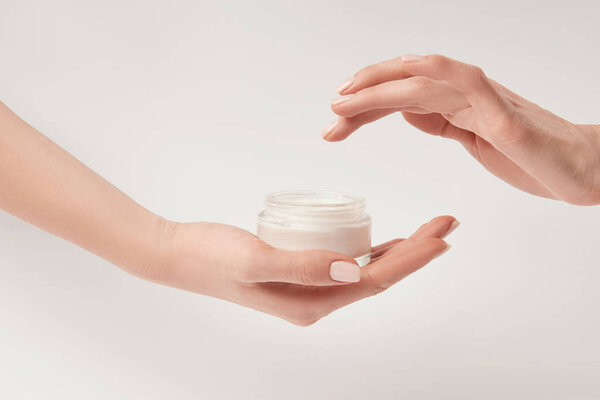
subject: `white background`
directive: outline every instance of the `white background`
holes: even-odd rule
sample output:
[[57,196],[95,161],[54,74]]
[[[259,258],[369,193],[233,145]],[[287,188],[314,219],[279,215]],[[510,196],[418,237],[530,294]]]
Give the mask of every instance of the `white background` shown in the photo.
[[337,85],[364,65],[407,53],[442,53],[483,67],[487,74],[522,95],[574,122],[600,123],[600,33],[597,1],[506,1],[502,2],[462,1],[54,1],[0,0],[0,99],[22,117],[139,202],[167,218],[184,221],[207,220],[233,224],[253,231],[264,193],[284,189],[330,189],[363,194],[374,219],[375,242],[407,235],[435,215],[453,214],[463,223],[449,239],[453,250],[387,292],[334,313],[310,328],[298,328],[278,319],[228,303],[148,283],[128,275],[95,256],[0,212],[0,399],[401,399],[588,399],[600,397],[600,208],[572,206],[523,194],[490,175],[456,143],[418,133],[397,115],[364,128],[344,143],[324,143],[318,133],[334,117],[328,107]]

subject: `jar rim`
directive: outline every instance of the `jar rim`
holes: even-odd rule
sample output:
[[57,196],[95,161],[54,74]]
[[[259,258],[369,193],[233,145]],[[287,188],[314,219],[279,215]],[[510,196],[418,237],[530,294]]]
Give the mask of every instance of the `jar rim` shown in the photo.
[[361,196],[344,192],[328,191],[312,191],[289,190],[270,193],[265,196],[265,205],[268,207],[277,207],[292,208],[299,207],[316,211],[348,211],[366,207],[366,200]]

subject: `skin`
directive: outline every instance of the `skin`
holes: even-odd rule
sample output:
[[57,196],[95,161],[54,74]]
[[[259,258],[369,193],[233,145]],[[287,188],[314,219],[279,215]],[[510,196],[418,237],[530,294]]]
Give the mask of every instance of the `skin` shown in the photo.
[[580,125],[569,122],[512,92],[486,76],[480,68],[439,55],[407,55],[365,67],[339,87],[338,92],[343,96],[333,101],[332,110],[340,116],[322,132],[326,141],[342,141],[363,125],[400,111],[407,122],[426,133],[456,140],[461,143],[472,156],[493,174],[517,188],[535,195],[564,201],[576,205],[600,205],[600,125]]
[[[144,279],[185,290],[222,299],[274,315],[301,326],[308,326],[337,309],[366,297],[380,293],[439,256],[449,248],[443,238],[459,225],[455,218],[448,216],[437,217],[423,226],[407,240],[397,239],[373,248],[373,260],[367,267],[359,268],[351,257],[327,251],[286,251],[273,248],[250,233],[232,226],[204,222],[184,223],[166,220],[144,208],[22,120],[0,102],[0,208],[40,228],[65,239],[111,262],[125,271]],[[332,264],[345,261],[346,276],[352,283],[332,279]]]

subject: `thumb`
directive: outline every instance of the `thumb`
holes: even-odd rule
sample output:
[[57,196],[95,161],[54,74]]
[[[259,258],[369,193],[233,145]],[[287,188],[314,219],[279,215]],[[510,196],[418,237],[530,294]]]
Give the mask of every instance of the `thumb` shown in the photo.
[[284,282],[304,285],[325,286],[351,283],[360,281],[360,268],[352,257],[333,252],[321,250],[289,251],[272,248],[265,256],[258,267],[260,271],[257,281],[268,282]]

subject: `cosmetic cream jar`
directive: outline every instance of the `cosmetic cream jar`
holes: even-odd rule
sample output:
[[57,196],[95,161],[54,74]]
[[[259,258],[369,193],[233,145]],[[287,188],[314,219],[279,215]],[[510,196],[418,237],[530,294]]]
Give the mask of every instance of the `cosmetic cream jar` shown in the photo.
[[307,250],[314,249],[334,251],[353,257],[361,267],[368,264],[371,256],[371,217],[365,212],[366,202],[362,197],[344,193],[323,191],[283,191],[269,194],[265,197],[265,209],[258,216],[257,234],[259,238],[274,247],[286,250]]

